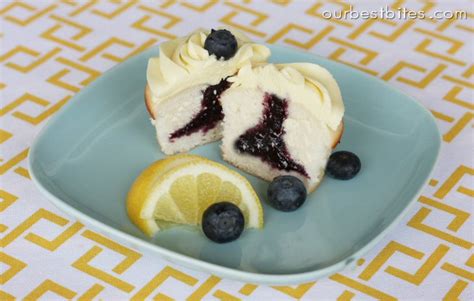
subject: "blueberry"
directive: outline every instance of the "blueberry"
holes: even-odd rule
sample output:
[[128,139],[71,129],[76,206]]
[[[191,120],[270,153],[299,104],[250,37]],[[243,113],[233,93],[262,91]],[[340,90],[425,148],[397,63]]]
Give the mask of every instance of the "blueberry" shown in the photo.
[[279,176],[273,179],[268,188],[267,193],[268,200],[271,206],[278,210],[287,212],[296,210],[304,203],[306,199],[307,193],[306,189],[302,181],[294,176],[285,175],[283,176]]
[[202,228],[205,235],[211,240],[218,243],[224,243],[232,241],[238,238],[243,231],[245,223],[243,214],[237,206],[229,202],[220,202],[212,205],[208,208],[205,211],[202,218]]
[[351,152],[347,151],[339,151],[333,153],[330,157],[326,167],[326,171],[328,175],[334,178],[342,180],[348,180],[353,178],[360,171],[361,167],[361,162],[357,155]]
[[226,61],[227,60],[235,55],[238,46],[237,41],[234,35],[230,31],[223,29],[216,30],[212,29],[210,34],[207,37],[204,44],[204,48],[208,51],[210,55],[214,54],[219,60],[222,56]]

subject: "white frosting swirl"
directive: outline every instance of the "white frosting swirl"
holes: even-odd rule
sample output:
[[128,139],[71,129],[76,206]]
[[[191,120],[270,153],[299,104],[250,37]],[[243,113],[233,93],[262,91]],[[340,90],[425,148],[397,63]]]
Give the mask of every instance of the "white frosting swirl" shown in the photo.
[[147,74],[147,80],[153,96],[153,102],[157,103],[186,89],[196,85],[207,84],[212,85],[218,83],[221,79],[235,74],[240,67],[250,62],[252,64],[265,62],[270,55],[270,50],[265,46],[253,43],[243,34],[235,30],[231,30],[238,42],[238,49],[235,55],[231,58],[227,60],[222,59],[218,60],[215,55],[210,55],[204,47],[204,44],[209,31],[200,29],[194,32],[188,36],[165,42],[160,45],[159,50],[159,57],[150,58],[148,63]]
[[265,92],[272,93],[282,98],[286,98],[291,102],[301,105],[319,120],[324,122],[331,130],[335,131],[341,123],[344,112],[344,106],[340,90],[335,80],[328,70],[318,65],[309,63],[294,63],[290,64],[270,64],[253,67],[249,64],[242,67],[237,75],[228,79],[234,83],[231,87],[236,87],[240,86],[257,89],[261,89]]

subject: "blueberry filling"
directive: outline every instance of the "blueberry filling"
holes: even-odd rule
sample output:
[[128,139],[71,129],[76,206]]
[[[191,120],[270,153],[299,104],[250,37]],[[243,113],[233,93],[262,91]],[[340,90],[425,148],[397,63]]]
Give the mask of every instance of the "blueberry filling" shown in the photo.
[[201,131],[204,133],[214,128],[224,117],[222,107],[219,100],[222,93],[230,87],[232,84],[225,79],[222,79],[218,84],[207,87],[203,92],[203,97],[201,103],[201,110],[193,117],[191,121],[181,128],[170,134],[169,140],[172,141],[183,136],[188,136],[196,132]]
[[234,146],[239,152],[248,154],[259,157],[263,161],[267,163],[274,168],[287,171],[295,171],[308,178],[309,177],[304,167],[293,160],[290,155],[283,139],[285,132],[283,124],[288,115],[288,104],[286,99],[282,99],[273,94],[266,93],[264,99],[264,106],[263,115],[260,122],[254,127],[249,129],[237,139]]

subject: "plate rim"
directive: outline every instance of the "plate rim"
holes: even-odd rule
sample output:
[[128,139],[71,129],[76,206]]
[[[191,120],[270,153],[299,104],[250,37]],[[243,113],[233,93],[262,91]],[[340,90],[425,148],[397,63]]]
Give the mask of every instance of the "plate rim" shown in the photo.
[[162,259],[188,268],[213,274],[229,279],[266,285],[281,285],[294,284],[311,281],[333,274],[350,266],[355,266],[358,259],[368,252],[399,224],[401,219],[408,213],[419,198],[424,188],[430,179],[439,160],[441,145],[441,135],[433,115],[414,97],[395,87],[379,78],[352,67],[316,54],[280,45],[274,45],[263,43],[272,50],[276,49],[286,52],[298,53],[307,57],[316,57],[321,60],[334,64],[339,67],[350,69],[358,76],[366,77],[379,83],[383,88],[402,95],[408,99],[426,115],[436,133],[436,147],[434,159],[429,171],[418,188],[414,196],[400,213],[379,233],[355,252],[324,268],[299,273],[277,274],[272,274],[244,271],[215,264],[173,251],[139,238],[117,229],[91,217],[60,199],[43,186],[35,170],[34,165],[36,150],[42,138],[64,113],[75,103],[73,99],[79,97],[103,81],[106,74],[112,73],[118,69],[134,63],[145,52],[152,52],[158,49],[158,44],[112,67],[104,72],[93,82],[79,91],[55,114],[49,119],[33,140],[28,155],[28,167],[31,178],[34,184],[43,195],[57,208],[103,234],[111,236],[122,244],[126,242],[127,246],[135,249],[144,250],[158,255]]

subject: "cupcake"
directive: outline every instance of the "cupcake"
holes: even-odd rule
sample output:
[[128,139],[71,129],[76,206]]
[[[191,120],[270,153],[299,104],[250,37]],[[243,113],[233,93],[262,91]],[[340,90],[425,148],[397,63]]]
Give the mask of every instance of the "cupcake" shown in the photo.
[[159,46],[159,56],[151,58],[148,63],[147,74],[147,85],[145,91],[145,102],[156,130],[157,138],[162,150],[165,154],[172,154],[187,151],[197,146],[221,139],[222,135],[222,122],[224,115],[220,101],[223,93],[232,87],[232,83],[227,79],[237,73],[242,66],[249,65],[253,66],[266,62],[270,54],[269,48],[252,42],[240,32],[233,30],[220,29],[210,31],[198,30],[185,37],[180,38],[163,43]]
[[226,161],[247,172],[268,181],[280,175],[292,175],[302,180],[308,191],[314,191],[323,177],[325,168],[332,149],[338,144],[343,131],[343,122],[344,106],[339,88],[335,80],[327,70],[319,65],[307,63],[296,63],[292,64],[268,64],[257,66],[247,65],[242,67],[236,75],[227,79],[232,86],[222,94],[220,99],[224,114],[222,148],[223,157]]

